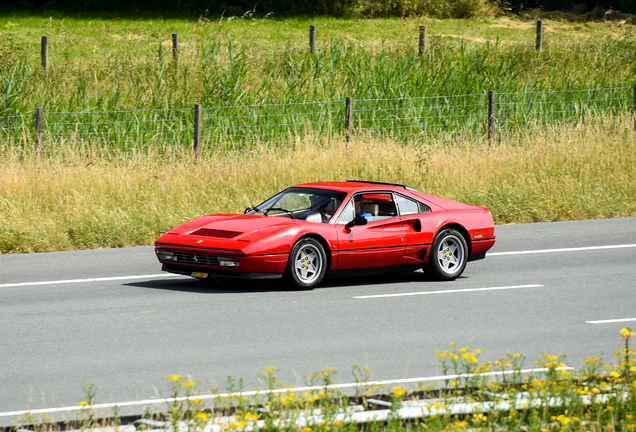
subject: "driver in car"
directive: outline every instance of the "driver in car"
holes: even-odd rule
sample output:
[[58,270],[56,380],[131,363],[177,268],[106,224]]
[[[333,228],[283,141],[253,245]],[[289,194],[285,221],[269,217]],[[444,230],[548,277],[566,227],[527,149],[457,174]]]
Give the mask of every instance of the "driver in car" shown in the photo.
[[364,197],[361,195],[355,195],[354,200],[355,212],[356,216],[360,216],[364,217],[368,220],[370,221],[373,217],[371,213],[366,212],[363,208],[364,202]]

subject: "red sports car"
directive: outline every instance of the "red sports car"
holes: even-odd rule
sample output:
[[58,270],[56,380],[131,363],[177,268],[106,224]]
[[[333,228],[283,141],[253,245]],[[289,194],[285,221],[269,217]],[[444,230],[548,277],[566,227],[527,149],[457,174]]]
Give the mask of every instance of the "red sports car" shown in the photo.
[[224,214],[204,216],[184,224],[164,234],[155,243],[156,253],[164,271],[205,279],[211,277],[253,279],[262,278],[269,279],[284,278],[296,289],[311,289],[318,286],[324,278],[361,274],[368,275],[394,271],[423,269],[428,277],[438,280],[453,280],[461,275],[468,261],[483,259],[495,242],[494,225],[491,213],[487,208],[465,204],[419,192],[411,187],[395,184],[361,181],[307,183],[290,187],[255,207],[246,209],[244,215]]

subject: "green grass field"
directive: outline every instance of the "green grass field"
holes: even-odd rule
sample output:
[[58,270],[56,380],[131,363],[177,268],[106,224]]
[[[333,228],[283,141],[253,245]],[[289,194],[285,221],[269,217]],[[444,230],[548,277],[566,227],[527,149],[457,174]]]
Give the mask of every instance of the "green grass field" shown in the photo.
[[[36,106],[51,112],[67,111],[169,108],[190,108],[196,103],[213,106],[300,102],[340,99],[349,96],[359,99],[471,94],[494,90],[500,93],[510,92],[632,86],[636,80],[636,34],[634,26],[623,22],[573,23],[545,21],[545,47],[540,54],[534,48],[535,22],[509,18],[472,20],[388,19],[365,20],[324,18],[279,20],[275,18],[205,17],[190,22],[173,20],[79,19],[55,17],[11,16],[0,18],[5,37],[0,44],[0,116],[31,114]],[[49,36],[49,70],[45,75],[40,67],[40,38],[43,34]],[[417,54],[418,29],[421,24],[427,25],[427,52],[421,59]],[[174,69],[171,52],[171,33],[179,33],[181,53],[179,66]],[[308,55],[309,24],[317,27],[317,55]]]
[[[406,183],[430,193],[490,207],[498,223],[507,223],[607,217],[635,216],[636,136],[630,111],[636,79],[636,30],[625,21],[589,22],[545,21],[545,47],[540,53],[534,49],[535,21],[507,17],[467,20],[403,19],[288,19],[240,17],[203,17],[193,20],[71,18],[17,15],[0,18],[5,37],[0,46],[0,252],[9,253],[151,244],[159,234],[182,222],[205,213],[238,212],[289,185],[307,181],[355,178]],[[485,140],[485,91],[496,89],[500,105],[497,140],[490,147]],[[196,102],[204,105],[204,155],[197,165],[192,163],[192,107]],[[44,159],[35,156],[32,116],[36,106],[45,110]],[[354,134],[351,147],[345,146],[342,130],[345,95],[354,97]],[[45,72],[40,68],[39,41],[44,33],[50,37],[49,69]],[[170,33],[179,32],[182,50],[178,65],[172,60]],[[418,25],[427,25],[426,55],[417,56]],[[318,26],[317,53],[307,54],[309,24]],[[215,153],[211,145],[226,140],[236,152]],[[243,108],[247,104],[298,104]],[[461,98],[395,99],[469,95]],[[230,110],[209,109],[216,106],[239,106]],[[608,88],[601,93],[577,90]],[[334,100],[337,105],[309,103]],[[439,118],[448,123],[433,129]]]

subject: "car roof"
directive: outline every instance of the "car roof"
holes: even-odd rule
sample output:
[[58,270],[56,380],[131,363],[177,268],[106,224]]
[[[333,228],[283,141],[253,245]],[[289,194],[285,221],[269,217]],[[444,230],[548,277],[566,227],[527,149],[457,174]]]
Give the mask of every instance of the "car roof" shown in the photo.
[[395,184],[374,182],[354,181],[349,181],[343,182],[319,182],[300,184],[293,187],[302,187],[331,190],[343,192],[350,194],[361,191],[392,191],[401,193],[426,204],[430,206],[432,204],[446,210],[455,209],[462,209],[473,208],[474,206],[462,203],[448,199],[420,192],[407,186]]
[[385,190],[400,191],[404,192],[408,188],[405,186],[389,183],[388,183],[357,181],[350,181],[343,182],[319,182],[300,184],[294,187],[302,187],[326,189],[335,190],[350,193],[358,191],[373,190]]

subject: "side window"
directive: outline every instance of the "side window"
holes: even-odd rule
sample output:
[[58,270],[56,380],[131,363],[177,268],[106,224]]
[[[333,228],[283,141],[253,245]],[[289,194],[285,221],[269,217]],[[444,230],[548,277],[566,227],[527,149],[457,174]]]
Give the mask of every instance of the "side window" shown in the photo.
[[336,224],[341,225],[347,224],[350,221],[357,215],[363,216],[367,218],[369,222],[387,219],[394,217],[398,215],[392,194],[388,193],[368,193],[364,194],[358,194],[348,202]]
[[417,202],[407,198],[400,195],[396,195],[396,201],[401,215],[415,214],[419,213],[419,207]]
[[426,213],[431,212],[431,208],[424,204],[418,202],[419,208],[419,212],[422,213]]
[[343,210],[337,222],[335,223],[338,225],[345,225],[349,222],[354,219],[354,208],[353,199],[351,199],[346,205]]
[[401,215],[407,215],[421,213],[426,213],[432,211],[429,207],[419,202],[403,196],[396,194],[396,202],[398,206]]
[[389,193],[368,193],[363,195],[364,201],[362,205],[361,212],[371,216],[366,216],[370,221],[374,221],[392,218],[397,216],[397,211],[393,197],[393,195]]

